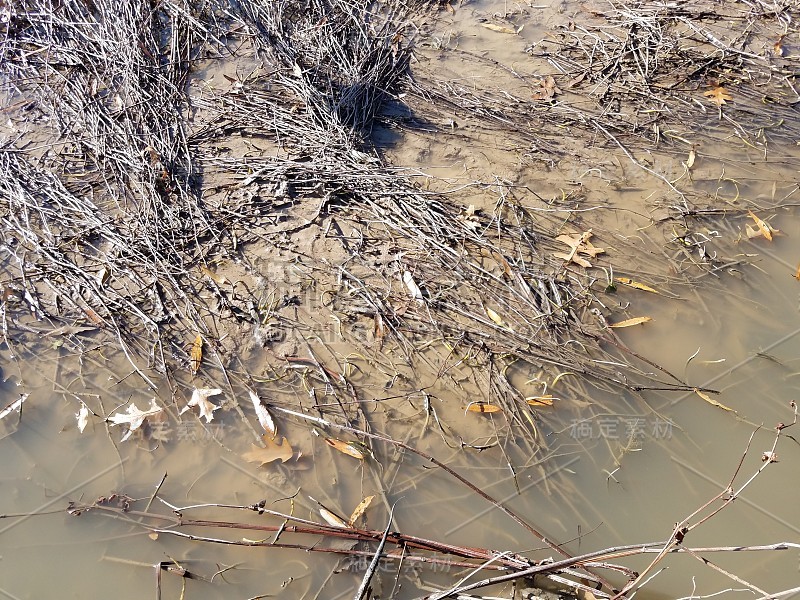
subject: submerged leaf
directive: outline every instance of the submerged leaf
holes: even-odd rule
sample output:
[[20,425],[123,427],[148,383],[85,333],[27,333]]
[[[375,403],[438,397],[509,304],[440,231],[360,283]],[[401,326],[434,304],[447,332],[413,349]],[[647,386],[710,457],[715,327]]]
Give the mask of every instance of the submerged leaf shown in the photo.
[[517,30],[507,27],[498,25],[491,23],[480,23],[480,25],[488,29],[496,32],[508,34],[513,34],[511,35],[517,34]]
[[248,390],[249,395],[260,424],[273,439],[277,433],[277,429],[271,415],[258,396],[254,391]]
[[193,406],[199,407],[200,411],[200,417],[205,417],[207,424],[213,420],[213,412],[221,407],[210,402],[208,398],[212,396],[221,394],[222,390],[218,388],[195,388],[191,398],[186,407],[181,410],[179,414],[183,414]]
[[721,86],[717,86],[707,91],[704,94],[705,97],[709,98],[710,101],[720,107],[726,103],[726,101],[733,100],[733,98],[725,88]]
[[350,527],[354,527],[356,523],[365,512],[371,503],[374,498],[374,495],[372,495],[364,498],[356,507],[353,511],[348,521],[348,524]]
[[609,324],[609,328],[623,328],[642,324],[648,322],[652,321],[652,318],[648,316],[642,316],[629,319],[613,324]]
[[324,438],[326,443],[340,452],[359,460],[364,460],[365,456],[361,451],[354,447],[352,443],[343,441],[335,438]]
[[114,425],[128,424],[129,428],[128,432],[123,436],[122,441],[127,440],[135,429],[139,428],[147,417],[152,416],[161,412],[163,408],[158,406],[156,399],[152,397],[150,408],[144,411],[140,410],[133,401],[129,405],[126,412],[122,413],[117,413],[107,418],[107,421]]
[[81,407],[78,413],[75,415],[77,420],[77,425],[80,433],[82,434],[88,423],[89,413],[88,408],[85,403],[81,401]]
[[633,280],[629,278],[623,277],[617,277],[616,281],[631,288],[649,292],[659,294],[659,292],[653,288],[647,285]]
[[701,398],[705,401],[712,405],[722,409],[726,411],[736,413],[737,411],[720,403],[698,389],[694,387],[694,392]]
[[195,338],[190,354],[190,369],[192,374],[196,374],[200,368],[202,362],[203,350],[203,338],[199,333]]
[[262,437],[265,446],[261,447],[255,444],[251,444],[251,450],[243,454],[242,458],[249,462],[257,463],[261,466],[279,460],[283,463],[291,459],[294,453],[293,449],[285,438],[280,439],[280,445],[271,437],[265,434]]
[[756,237],[762,236],[769,241],[773,241],[773,235],[781,232],[770,225],[770,224],[756,216],[753,212],[748,210],[748,214],[754,221],[758,229],[757,231],[747,226],[747,235],[749,239]]

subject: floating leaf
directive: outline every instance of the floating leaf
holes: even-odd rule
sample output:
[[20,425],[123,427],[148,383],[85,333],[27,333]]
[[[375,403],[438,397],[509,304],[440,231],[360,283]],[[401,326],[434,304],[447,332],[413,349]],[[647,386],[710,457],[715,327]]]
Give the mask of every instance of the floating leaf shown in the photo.
[[622,328],[629,327],[649,322],[653,319],[648,316],[642,316],[629,319],[613,324],[609,324],[609,328]]
[[487,413],[494,413],[503,411],[500,406],[494,405],[482,402],[473,402],[468,405],[466,410],[470,412]]
[[364,498],[356,507],[353,511],[348,521],[348,525],[353,528],[357,522],[365,512],[371,503],[375,496],[371,495]]
[[402,278],[404,283],[408,289],[411,295],[416,301],[418,304],[422,305],[424,302],[423,296],[421,290],[415,281],[410,271],[403,271]]
[[620,283],[629,287],[643,291],[646,291],[652,293],[659,294],[659,292],[653,288],[647,285],[633,280],[629,278],[623,277],[617,277],[616,280]]
[[555,399],[552,394],[547,394],[542,396],[538,396],[526,397],[525,399],[528,404],[532,406],[553,406],[553,404]]
[[794,278],[800,281],[800,263],[794,275]]
[[355,447],[351,442],[347,442],[334,438],[324,438],[327,444],[340,452],[359,460],[364,460],[365,457],[363,453]]
[[496,32],[514,35],[518,33],[518,30],[512,29],[508,27],[498,25],[491,23],[481,23],[480,25],[488,29]]
[[709,396],[701,391],[697,388],[694,388],[694,392],[701,398],[705,401],[712,405],[722,409],[726,411],[736,413],[734,409],[728,407],[713,399]]
[[128,432],[123,436],[121,441],[127,440],[131,435],[133,431],[139,428],[147,417],[155,415],[161,412],[163,408],[158,406],[155,397],[151,401],[150,408],[144,411],[140,410],[133,401],[129,405],[126,412],[123,413],[119,412],[107,418],[107,421],[114,425],[128,424],[129,428]]
[[242,458],[249,462],[257,463],[261,466],[279,460],[284,463],[293,457],[294,451],[286,439],[282,437],[280,444],[276,443],[275,439],[266,434],[261,437],[265,445],[263,448],[255,444],[251,444],[251,450],[243,454]]
[[251,390],[248,390],[249,395],[259,422],[266,432],[273,438],[275,437],[277,430],[273,418],[256,393]]
[[196,374],[200,368],[203,355],[203,338],[199,333],[195,338],[190,354],[190,369],[192,374]]
[[81,401],[81,407],[78,413],[75,415],[77,420],[77,425],[80,433],[82,434],[88,423],[89,413],[88,408],[85,403]]
[[186,407],[181,410],[179,414],[182,414],[194,406],[200,407],[200,417],[205,417],[207,424],[213,420],[213,412],[221,407],[210,402],[208,398],[212,396],[221,394],[222,390],[218,388],[195,388],[191,398]]
[[725,88],[720,86],[717,86],[707,91],[704,94],[705,97],[709,98],[710,101],[720,107],[726,103],[726,101],[733,100],[733,98]]

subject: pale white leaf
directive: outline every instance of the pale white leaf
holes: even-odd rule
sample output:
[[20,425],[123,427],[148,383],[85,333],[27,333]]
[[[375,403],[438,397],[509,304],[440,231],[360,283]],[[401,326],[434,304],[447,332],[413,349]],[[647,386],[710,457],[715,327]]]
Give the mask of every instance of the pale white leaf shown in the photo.
[[251,390],[248,390],[252,402],[259,422],[264,429],[272,438],[277,434],[277,429],[273,419],[266,407],[265,407],[256,393]]
[[416,300],[418,304],[423,304],[424,302],[423,296],[421,290],[415,281],[410,271],[404,271],[402,277],[404,283],[408,289],[412,297]]
[[158,406],[155,398],[153,398],[149,408],[143,411],[138,408],[133,401],[128,406],[126,412],[119,412],[109,417],[107,421],[114,425],[128,424],[129,430],[123,437],[122,442],[129,438],[133,431],[139,428],[147,417],[160,413],[164,409]]
[[198,407],[200,411],[200,417],[204,417],[209,424],[213,419],[213,412],[221,407],[214,404],[208,400],[209,397],[221,394],[223,390],[216,388],[195,388],[191,398],[186,407],[181,410],[180,414],[182,414],[194,406]]
[[82,434],[88,423],[89,417],[89,412],[88,408],[85,403],[81,402],[81,407],[79,411],[76,415],[78,429]]

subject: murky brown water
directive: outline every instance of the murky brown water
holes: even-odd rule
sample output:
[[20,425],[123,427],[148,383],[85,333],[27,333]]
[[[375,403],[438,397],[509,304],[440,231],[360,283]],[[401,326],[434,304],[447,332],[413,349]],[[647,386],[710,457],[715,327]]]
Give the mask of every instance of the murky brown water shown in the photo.
[[[706,250],[730,257],[732,265],[689,284],[668,268],[676,252],[644,215],[656,212],[651,196],[664,193],[663,186],[620,154],[593,172],[582,161],[564,162],[545,174],[496,139],[480,137],[484,144],[464,146],[456,135],[409,133],[386,151],[392,163],[418,169],[441,179],[430,184],[445,189],[502,178],[549,194],[578,179],[590,203],[603,207],[594,232],[609,249],[619,239],[635,239],[642,256],[631,256],[631,271],[676,299],[622,287],[603,297],[611,308],[630,304],[629,316],[651,316],[652,322],[616,332],[628,347],[695,385],[723,391],[717,400],[738,412],[734,414],[709,405],[696,395],[648,391],[637,397],[595,388],[566,375],[551,391],[561,399],[553,409],[542,409],[537,451],[531,434],[508,436],[503,419],[464,413],[465,396],[478,397],[482,383],[466,368],[455,367],[429,390],[436,415],[452,434],[445,439],[424,412],[424,397],[398,398],[405,391],[436,380],[436,373],[404,372],[391,389],[384,389],[394,374],[371,361],[353,355],[353,382],[386,401],[369,405],[369,416],[377,432],[390,423],[392,434],[433,455],[524,516],[554,540],[565,541],[572,553],[668,538],[674,525],[726,486],[756,425],[763,424],[737,481],[742,482],[761,465],[761,453],[772,446],[771,426],[792,420],[788,405],[800,381],[800,284],[793,276],[800,258],[800,221],[791,205],[797,203],[798,147],[772,147],[767,160],[757,151],[713,142],[700,151],[692,175],[695,185],[730,203],[737,199],[787,204],[769,222],[785,234],[772,242],[741,239],[747,218],[739,215],[705,221]],[[47,338],[15,362],[3,351],[2,406],[29,392],[19,426],[13,414],[2,421],[0,513],[42,513],[30,518],[9,517],[0,521],[0,592],[9,598],[90,597],[142,598],[155,595],[155,562],[173,560],[214,582],[186,581],[186,598],[352,597],[362,574],[328,554],[195,543],[163,534],[154,541],[136,526],[94,514],[70,516],[63,511],[68,501],[89,501],[115,491],[146,500],[166,472],[160,496],[179,507],[207,503],[251,504],[265,498],[270,503],[299,491],[294,508],[296,516],[319,519],[309,495],[347,516],[364,495],[379,495],[368,513],[368,527],[382,529],[388,504],[395,502],[397,530],[458,544],[526,553],[543,545],[446,474],[379,445],[380,465],[364,465],[331,449],[308,428],[277,417],[280,430],[302,457],[258,468],[240,458],[254,438],[231,405],[234,397],[246,408],[249,401],[244,391],[202,375],[199,381],[159,382],[158,396],[171,416],[151,429],[149,440],[137,435],[122,443],[118,431],[93,418],[83,435],[75,427],[80,398],[107,411],[133,400],[142,409],[154,395],[132,375],[125,358],[93,346],[90,333],[82,355]],[[569,18],[567,6],[525,7],[486,0],[441,15],[427,48],[419,50],[419,62],[439,60],[437,68],[467,85],[500,84],[509,73],[498,63],[526,73],[526,46],[545,37],[548,28]],[[800,447],[783,438],[779,458],[734,504],[686,538],[691,546],[755,545],[798,540],[797,483],[800,472]],[[798,553],[793,551],[708,555],[718,565],[769,591],[798,584]],[[668,568],[646,587],[641,597],[683,597],[742,587],[686,555],[664,561]],[[177,420],[193,384],[223,387],[222,406],[209,428],[194,418]],[[455,570],[406,568],[397,598],[415,598],[423,586],[456,581]],[[477,20],[525,8],[525,28],[514,36],[480,27]],[[537,369],[512,365],[507,374],[512,384],[535,396]],[[437,44],[491,58],[484,70],[437,53]],[[196,517],[259,521],[248,513],[197,508]],[[485,186],[463,191],[464,202],[492,206]],[[180,597],[181,579],[163,574],[163,598]],[[458,449],[458,438],[476,446],[492,442],[500,430],[502,444],[480,452]],[[243,356],[251,373],[264,367],[257,347]],[[294,386],[273,402],[304,400],[301,386]],[[259,533],[206,532],[213,537],[259,539]],[[395,573],[381,571],[382,597],[389,597]],[[102,380],[92,374],[118,364],[118,380]],[[648,563],[641,556],[624,563],[640,569]],[[677,176],[686,156],[672,156]],[[276,502],[274,510],[291,511],[289,501]],[[335,347],[343,357],[353,350],[343,343]],[[312,380],[319,397],[324,397],[324,386]],[[699,261],[699,245],[687,250]],[[530,555],[539,558],[553,554],[546,550]],[[510,597],[510,587],[494,595]],[[514,464],[516,483],[506,464]]]

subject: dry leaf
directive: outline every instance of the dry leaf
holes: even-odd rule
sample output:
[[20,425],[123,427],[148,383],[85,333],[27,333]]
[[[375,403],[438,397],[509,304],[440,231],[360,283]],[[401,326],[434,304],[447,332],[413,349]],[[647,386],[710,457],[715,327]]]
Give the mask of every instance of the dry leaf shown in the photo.
[[404,283],[408,289],[412,297],[416,300],[417,304],[422,305],[424,302],[423,296],[421,290],[415,281],[410,271],[403,271],[402,278]]
[[659,292],[653,288],[647,285],[633,280],[625,277],[617,277],[615,280],[622,284],[632,288],[657,294],[659,294]]
[[75,415],[77,420],[77,425],[80,433],[82,434],[88,423],[89,416],[89,412],[88,408],[85,403],[81,401],[81,407],[78,413]]
[[694,387],[694,392],[701,398],[710,404],[726,411],[736,413],[736,411],[728,407],[713,399],[709,396],[698,389]]
[[553,98],[557,94],[561,93],[562,91],[556,84],[554,79],[551,75],[547,75],[544,79],[540,80],[541,89],[535,91],[532,95],[533,99],[538,100],[548,100]]
[[249,395],[259,422],[264,429],[273,439],[278,432],[273,419],[273,418],[256,393],[251,390],[248,390]]
[[190,354],[190,369],[193,375],[197,373],[201,365],[203,353],[203,341],[202,337],[199,333],[195,338]]
[[279,460],[283,463],[291,459],[294,453],[293,449],[285,438],[280,439],[280,445],[272,438],[265,434],[262,437],[265,446],[261,447],[255,444],[251,444],[251,450],[243,454],[242,458],[249,462],[257,463],[261,466]]
[[186,407],[181,410],[179,414],[182,414],[194,406],[200,407],[200,417],[205,417],[207,424],[213,420],[213,412],[221,407],[210,402],[208,398],[212,396],[221,394],[222,390],[218,388],[195,388],[191,398]]
[[107,421],[114,425],[128,424],[129,428],[128,432],[123,436],[121,441],[127,440],[131,435],[133,431],[139,428],[147,417],[152,416],[161,412],[163,408],[158,406],[155,397],[151,401],[150,408],[144,411],[140,410],[133,401],[129,404],[126,412],[122,413],[117,413],[107,418]]
[[324,507],[320,506],[319,510],[320,514],[325,521],[330,525],[336,527],[344,528],[348,528],[348,524],[340,517],[331,511]]
[[501,327],[506,327],[506,326],[502,318],[492,309],[488,307],[485,307],[485,310],[490,319],[496,324]]
[[754,221],[758,229],[758,232],[749,227],[747,229],[747,233],[748,239],[753,239],[751,238],[762,236],[769,241],[773,241],[773,235],[781,233],[780,231],[772,227],[770,224],[756,216],[752,211],[748,210],[748,214]]
[[567,264],[573,262],[585,268],[591,268],[591,263],[579,256],[579,253],[585,254],[593,258],[606,251],[602,248],[595,247],[588,241],[593,234],[591,228],[579,236],[562,234],[554,239],[570,246],[571,250],[569,253],[554,253],[552,256],[565,260]]
[[335,438],[324,438],[327,444],[340,452],[359,460],[364,460],[365,456],[361,451],[354,447],[352,443],[343,441]]
[[694,149],[690,149],[687,160],[685,164],[686,164],[687,169],[692,169],[696,159],[696,153]]
[[151,532],[148,536],[151,540],[155,541],[158,539],[159,535],[157,532]]
[[224,285],[229,282],[225,276],[219,275],[207,268],[201,265],[200,268],[201,273],[219,285]]
[[555,399],[552,394],[546,394],[542,396],[538,396],[526,397],[525,399],[528,404],[532,406],[553,406],[554,401]]
[[726,101],[733,100],[733,98],[725,88],[720,86],[717,86],[709,90],[704,93],[704,96],[709,98],[710,101],[720,107],[726,103]]
[[609,328],[623,328],[642,324],[647,322],[651,322],[652,318],[648,316],[642,316],[629,319],[613,324],[609,324]]
[[786,52],[783,44],[784,35],[782,35],[777,42],[773,45],[773,52],[775,56],[784,57]]
[[794,278],[800,281],[800,263],[794,275]]
[[519,31],[507,27],[498,25],[491,23],[481,23],[482,26],[493,31],[502,33],[515,35]]
[[348,525],[351,527],[354,527],[356,523],[365,512],[374,498],[375,497],[371,495],[364,498],[356,507],[353,511],[348,521]]
[[494,405],[482,402],[472,402],[467,406],[466,410],[470,412],[485,413],[494,413],[503,411],[500,406]]

